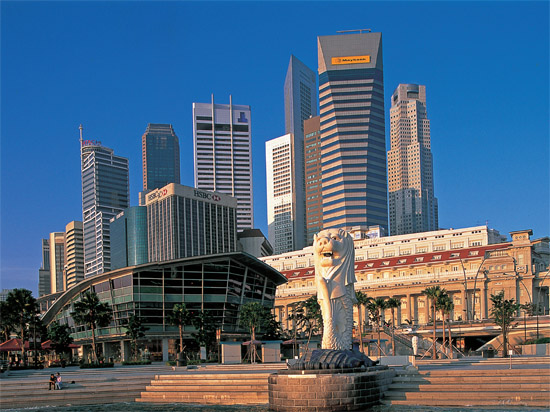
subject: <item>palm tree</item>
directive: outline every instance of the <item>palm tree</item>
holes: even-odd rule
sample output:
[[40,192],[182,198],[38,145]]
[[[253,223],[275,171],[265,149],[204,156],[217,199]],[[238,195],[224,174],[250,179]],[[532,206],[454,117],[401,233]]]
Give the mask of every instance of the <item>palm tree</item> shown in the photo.
[[379,297],[372,300],[366,305],[371,315],[371,320],[377,324],[378,332],[378,351],[379,356],[381,355],[380,334],[380,328],[381,324],[382,312],[386,307],[386,302],[383,298]]
[[76,323],[85,325],[91,329],[92,341],[92,348],[95,362],[98,363],[98,358],[95,337],[95,328],[108,326],[111,321],[113,316],[111,307],[108,303],[100,301],[98,295],[92,291],[88,291],[82,295],[80,300],[74,303],[74,310],[71,315]]
[[184,303],[179,304],[175,304],[172,311],[168,316],[169,323],[175,326],[178,326],[179,330],[180,343],[179,344],[180,348],[179,352],[182,353],[184,348],[183,343],[183,328],[191,322],[191,316]]
[[398,299],[393,297],[386,300],[386,307],[390,309],[391,310],[392,322],[391,330],[392,332],[392,352],[394,356],[396,354],[395,349],[394,327],[395,323],[395,319],[394,317],[395,313],[395,309],[400,307],[402,302]]
[[446,295],[446,290],[438,285],[430,287],[421,292],[431,300],[432,315],[433,323],[433,343],[432,358],[436,359],[437,355],[436,354],[436,313],[438,308],[439,308],[441,296]]
[[451,327],[451,314],[454,309],[454,304],[452,298],[449,296],[447,294],[441,303],[442,316],[443,320],[443,336],[445,336],[445,315],[447,315],[448,335],[448,341],[450,352],[450,358],[453,358],[452,340]]
[[363,321],[362,317],[363,313],[363,306],[367,305],[372,299],[362,292],[357,290],[356,295],[357,301],[355,305],[358,307],[358,327],[360,346],[360,351],[364,353],[363,338]]
[[8,319],[12,319],[13,325],[19,329],[19,335],[21,339],[21,349],[23,361],[26,365],[25,346],[24,344],[27,339],[27,328],[28,324],[38,313],[38,306],[36,300],[32,295],[32,291],[25,289],[12,289],[6,298],[6,303],[4,309],[8,309]]

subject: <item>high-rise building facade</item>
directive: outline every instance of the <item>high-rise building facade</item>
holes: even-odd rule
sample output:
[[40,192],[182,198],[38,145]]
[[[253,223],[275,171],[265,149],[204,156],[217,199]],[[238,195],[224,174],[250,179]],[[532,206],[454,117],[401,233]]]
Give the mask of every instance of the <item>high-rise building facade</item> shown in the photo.
[[433,160],[431,150],[430,122],[427,116],[425,86],[414,84],[400,84],[396,89],[391,98],[390,120],[390,129],[391,147],[388,153],[388,170],[390,231],[392,235],[397,235],[438,230],[438,207],[437,200],[434,196],[433,171]]
[[323,213],[323,228],[335,227],[349,229],[359,226],[372,226],[379,225],[387,229],[388,222],[384,98],[382,48],[382,33],[362,33],[318,36],[319,91],[321,142]]
[[314,234],[318,233],[323,228],[322,199],[322,181],[321,158],[321,146],[320,117],[316,116],[304,121],[304,154],[305,176],[305,191],[306,223],[306,245],[312,245]]
[[64,236],[64,257],[65,261],[64,280],[64,289],[69,289],[84,279],[84,247],[83,224],[81,221],[71,221],[66,226]]
[[[265,142],[266,152],[267,209],[268,225],[268,238],[273,248],[274,253],[279,254],[303,248],[304,240],[304,233],[303,218],[299,218],[299,209],[296,202],[298,185],[296,175],[297,160],[294,156],[295,142],[292,134],[285,135]],[[303,193],[301,193],[301,197],[303,200]]]
[[49,260],[50,266],[50,293],[56,293],[65,290],[65,284],[63,275],[64,273],[65,258],[64,254],[65,246],[65,232],[51,232],[49,238],[49,242],[50,256]]
[[135,206],[124,210],[115,217],[111,219],[110,227],[111,243],[111,270],[148,263],[147,213],[147,208],[144,206]]
[[[291,226],[287,226],[288,230],[280,234],[280,236],[293,239],[291,247],[295,250],[303,248],[306,243],[306,223],[304,162],[304,130],[303,121],[317,114],[316,73],[291,54],[284,85],[285,133],[289,136],[291,151],[292,183],[293,187],[292,192],[291,206],[292,222]],[[284,230],[284,227],[279,225],[278,231]],[[270,238],[274,248],[278,248],[273,242]]]
[[213,191],[231,196],[237,199],[237,231],[253,228],[253,202],[251,146],[251,111],[250,106],[240,105],[233,105],[231,95],[229,105],[223,104],[215,104],[213,95],[211,103],[193,103],[194,172],[195,187],[200,190]]
[[50,253],[49,238],[47,239],[42,239],[41,246],[42,258],[42,262],[41,266],[39,270],[39,274],[38,297],[46,295],[51,294],[50,262]]
[[147,191],[163,187],[170,183],[180,183],[180,157],[179,140],[173,129],[172,124],[155,124],[149,123],[145,132],[142,137],[143,184],[143,190]]
[[81,152],[82,195],[83,209],[84,256],[85,266],[85,277],[96,275],[110,270],[110,238],[109,227],[111,219],[129,206],[129,166],[128,159],[114,154],[112,149],[102,146],[100,141],[82,139],[82,125],[81,127],[80,140]]
[[201,190],[176,184],[170,184],[162,188],[157,189],[147,194],[146,199],[147,215],[148,251],[148,262],[157,262],[194,256],[236,252],[237,246],[236,211],[238,203],[234,198],[220,193]]
[[316,76],[315,72],[294,56],[291,56],[284,84],[285,127],[285,133],[292,133],[297,139],[302,139],[304,134],[303,121],[317,114]]

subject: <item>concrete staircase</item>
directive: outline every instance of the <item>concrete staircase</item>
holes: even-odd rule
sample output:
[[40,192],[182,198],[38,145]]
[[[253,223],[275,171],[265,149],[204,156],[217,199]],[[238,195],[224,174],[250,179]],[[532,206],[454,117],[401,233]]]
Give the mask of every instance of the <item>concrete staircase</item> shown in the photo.
[[136,400],[136,402],[213,404],[222,405],[243,404],[268,404],[268,377],[270,372],[259,371],[252,373],[237,371],[231,373],[198,372],[169,375],[157,375]]
[[59,369],[63,379],[63,390],[48,390],[49,375],[52,371],[42,371],[0,378],[0,409],[14,409],[32,407],[102,404],[108,403],[131,402],[141,393],[150,382],[154,375],[155,371],[151,373],[137,373],[133,375],[130,370],[118,374],[116,370],[88,370],[84,373],[80,370],[71,371]]
[[550,369],[539,364],[541,368],[505,369],[456,370],[449,369],[441,370],[422,370],[418,371],[413,368],[398,371],[391,385],[382,402],[387,405],[455,406],[521,406],[550,408]]

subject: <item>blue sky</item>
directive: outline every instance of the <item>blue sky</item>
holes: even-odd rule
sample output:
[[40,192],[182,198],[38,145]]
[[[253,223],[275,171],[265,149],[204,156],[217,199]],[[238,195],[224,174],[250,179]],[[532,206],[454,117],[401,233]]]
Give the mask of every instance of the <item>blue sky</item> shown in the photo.
[[41,256],[41,239],[56,231],[63,231],[67,222],[82,219],[78,127],[82,122],[85,138],[99,140],[130,160],[131,204],[136,204],[142,186],[141,163],[141,137],[148,123],[171,123],[180,139],[182,183],[192,186],[192,102],[209,102],[213,92],[217,103],[228,103],[230,93],[235,104],[251,104],[252,116],[255,225],[267,234],[264,142],[284,134],[283,85],[291,53],[316,71],[317,67],[317,35],[333,35],[339,30],[369,28],[383,34],[384,81],[387,113],[391,94],[399,83],[426,84],[428,114],[431,124],[435,193],[439,201],[439,224],[443,228],[488,224],[502,233],[531,227],[535,237],[549,236],[549,2],[177,2],[1,2],[1,7],[1,119],[0,288],[26,287],[36,293]]

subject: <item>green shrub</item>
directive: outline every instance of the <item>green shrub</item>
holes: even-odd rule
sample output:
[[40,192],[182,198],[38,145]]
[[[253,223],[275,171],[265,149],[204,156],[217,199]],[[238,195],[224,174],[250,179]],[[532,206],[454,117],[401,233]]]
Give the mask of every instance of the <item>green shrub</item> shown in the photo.
[[114,367],[114,363],[110,362],[105,362],[103,363],[82,363],[80,366],[81,369],[94,368],[105,368]]
[[550,343],[550,338],[548,337],[543,337],[538,339],[532,339],[525,342],[524,344],[545,344]]
[[176,361],[167,361],[165,364],[168,366],[176,366]]
[[122,365],[150,365],[152,362],[149,360],[143,360],[141,361],[124,361],[123,360]]

